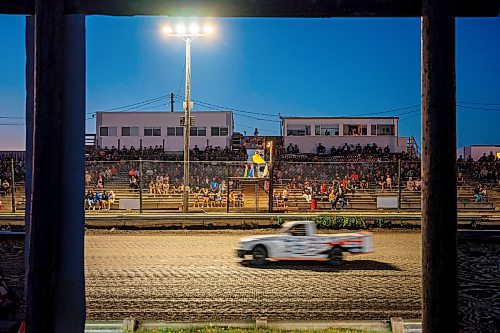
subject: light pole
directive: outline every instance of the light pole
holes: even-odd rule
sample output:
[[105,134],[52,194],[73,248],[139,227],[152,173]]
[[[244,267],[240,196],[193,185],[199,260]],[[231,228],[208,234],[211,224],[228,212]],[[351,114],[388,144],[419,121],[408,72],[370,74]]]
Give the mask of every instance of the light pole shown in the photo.
[[183,160],[183,188],[183,212],[187,213],[189,209],[189,195],[190,189],[189,185],[190,175],[190,136],[191,118],[190,114],[193,105],[190,98],[191,92],[191,46],[192,40],[196,37],[203,37],[213,33],[213,28],[209,25],[205,25],[201,32],[199,26],[196,24],[192,24],[188,27],[182,24],[180,24],[175,27],[175,32],[172,27],[166,25],[163,29],[163,32],[172,37],[180,37],[185,41],[186,45],[185,74],[185,99],[183,106],[185,110],[184,121],[184,147],[183,152],[184,156]]

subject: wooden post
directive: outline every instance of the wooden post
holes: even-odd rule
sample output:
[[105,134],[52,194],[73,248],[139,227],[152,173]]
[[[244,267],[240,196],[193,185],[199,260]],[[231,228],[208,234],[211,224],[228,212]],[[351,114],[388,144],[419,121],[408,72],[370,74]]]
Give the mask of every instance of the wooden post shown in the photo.
[[29,233],[30,248],[27,281],[26,327],[28,333],[41,332],[83,332],[85,319],[84,260],[84,210],[80,199],[84,192],[85,68],[85,17],[81,15],[63,16],[64,0],[37,0],[35,16],[34,81],[34,132],[31,207],[31,223]]
[[422,199],[423,299],[422,309],[423,319],[423,333],[457,332],[458,310],[457,273],[457,243],[456,239],[457,217],[456,156],[456,110],[455,65],[455,23],[453,1],[441,0],[423,0],[422,33]]
[[[34,115],[34,34],[35,20],[34,16],[26,16],[25,34],[26,62],[25,68],[26,100],[25,112],[26,124],[26,164],[25,187],[25,227],[26,233],[25,240],[24,263],[25,267],[28,267],[29,261],[29,253],[30,247],[29,236],[31,213],[31,196],[33,149]],[[27,278],[25,278],[24,289],[27,290]],[[26,291],[25,293],[25,303],[26,301]]]

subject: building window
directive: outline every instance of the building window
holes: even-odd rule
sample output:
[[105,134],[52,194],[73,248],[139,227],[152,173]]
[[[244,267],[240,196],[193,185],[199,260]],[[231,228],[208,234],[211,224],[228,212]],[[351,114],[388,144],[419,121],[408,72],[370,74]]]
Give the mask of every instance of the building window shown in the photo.
[[183,136],[184,134],[184,127],[167,127],[167,136]]
[[161,136],[161,128],[159,127],[145,127],[144,130],[144,136]]
[[344,136],[366,136],[367,134],[367,125],[361,125],[357,124],[349,125],[351,124],[347,125],[344,125],[343,129],[344,131]]
[[394,135],[395,135],[395,125],[391,124],[378,124],[380,125],[376,125],[376,131],[377,132],[373,131],[373,125],[372,126],[372,135],[375,135],[375,132],[377,136]]
[[106,136],[117,136],[117,127],[100,127],[99,134],[101,137]]
[[191,127],[190,130],[190,135],[193,136],[206,136],[206,127]]
[[337,124],[333,125],[327,124],[323,124],[321,125],[316,125],[315,128],[315,135],[320,136],[338,136],[339,134],[339,125]]
[[311,126],[309,125],[287,125],[287,136],[307,136],[311,135]]
[[109,128],[107,127],[100,127],[100,131],[99,134],[101,137],[104,136],[109,136]]
[[228,127],[211,127],[211,136],[228,136]]
[[[137,127],[122,127],[121,130],[121,135],[124,136],[138,136],[139,134],[139,128]],[[110,130],[111,132],[111,127]]]

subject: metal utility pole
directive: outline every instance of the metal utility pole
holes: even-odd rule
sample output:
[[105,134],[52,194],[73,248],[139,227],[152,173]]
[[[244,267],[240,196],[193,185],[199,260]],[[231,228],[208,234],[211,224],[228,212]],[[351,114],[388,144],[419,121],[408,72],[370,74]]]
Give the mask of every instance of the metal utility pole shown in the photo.
[[[189,152],[190,146],[190,136],[191,118],[190,114],[192,107],[192,103],[190,98],[191,62],[191,43],[194,38],[207,36],[213,32],[213,27],[209,25],[206,25],[202,28],[196,24],[191,24],[189,28],[181,24],[176,26],[176,32],[172,27],[166,26],[162,29],[169,36],[182,37],[186,44],[186,67],[185,72],[186,76],[185,81],[185,101],[183,106],[185,110],[184,123],[184,178],[183,183],[184,187],[183,194],[183,212],[187,213],[189,209],[189,196],[190,188],[189,184],[190,180],[189,166],[190,160]],[[173,101],[173,94],[170,95]]]
[[12,158],[11,161],[11,176],[12,174],[11,181],[11,192],[12,212],[15,213],[16,213],[16,209],[15,192],[15,175],[14,158]]
[[139,211],[141,215],[143,212],[143,192],[142,194],[143,188],[143,167],[142,158],[140,158],[139,161],[139,189],[140,209]]
[[170,95],[170,104],[171,112],[174,112],[174,95],[172,92]]
[[185,99],[184,106],[185,110],[184,125],[185,130],[184,135],[184,175],[183,206],[183,212],[187,213],[189,209],[189,182],[190,176],[189,171],[190,155],[189,157],[190,149],[190,113],[191,109],[190,92],[191,66],[191,44],[192,38],[188,37],[185,38],[186,46],[186,62],[185,95]]
[[401,159],[398,159],[398,210],[402,209],[401,208],[402,193],[401,192],[402,187],[401,186]]
[[423,333],[451,332],[458,332],[458,318],[457,213],[456,147],[455,26],[455,2],[444,0],[423,0],[422,5],[422,80],[422,224],[422,277],[423,295],[422,299]]
[[268,195],[269,205],[268,212],[271,213],[273,212],[274,202],[274,190],[273,173],[274,169],[273,164],[273,141],[269,141],[269,149],[270,153],[269,166],[269,190]]

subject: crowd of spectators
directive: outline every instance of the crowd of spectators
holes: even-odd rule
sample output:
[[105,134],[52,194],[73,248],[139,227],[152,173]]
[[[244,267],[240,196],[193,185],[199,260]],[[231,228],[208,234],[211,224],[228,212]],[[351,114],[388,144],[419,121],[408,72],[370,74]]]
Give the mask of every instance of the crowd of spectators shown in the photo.
[[116,197],[113,191],[111,189],[108,193],[105,189],[101,192],[97,191],[93,191],[89,189],[86,193],[85,198],[85,210],[110,210],[111,206],[115,201]]
[[475,162],[471,156],[468,156],[464,159],[461,154],[457,160],[458,175],[457,173],[457,181],[459,185],[463,184],[466,178],[482,183],[493,185],[500,185],[500,160],[491,151],[488,155],[485,153]]
[[26,166],[24,160],[17,159],[10,155],[0,154],[0,196],[5,196],[11,194],[13,181],[12,178],[12,159],[14,159],[14,179],[15,183],[23,183],[25,180]]
[[[138,159],[153,161],[182,161],[183,159],[182,153],[164,152],[162,145],[153,147],[148,147],[136,148],[132,145],[129,149],[124,146],[121,150],[113,146],[110,148],[106,147],[93,149],[86,154],[86,161],[123,161],[140,160]],[[229,147],[222,148],[219,146],[214,147],[210,145],[203,149],[199,149],[196,145],[190,152],[190,160],[197,161],[232,161],[243,160],[245,157],[245,150],[243,149],[236,151],[229,149]]]

